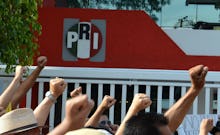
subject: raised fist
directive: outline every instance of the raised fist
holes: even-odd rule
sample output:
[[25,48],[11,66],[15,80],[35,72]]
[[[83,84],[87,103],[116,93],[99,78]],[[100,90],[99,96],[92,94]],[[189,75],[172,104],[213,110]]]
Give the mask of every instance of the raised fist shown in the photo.
[[148,97],[150,96],[146,96],[148,95],[141,93],[139,93],[134,96],[131,106],[130,107],[131,110],[132,108],[133,112],[137,113],[142,110],[150,106],[152,102],[150,98]]
[[51,79],[50,82],[50,90],[53,96],[55,96],[57,98],[62,94],[65,89],[67,85],[67,83],[63,80],[65,79],[59,78],[54,78],[56,79]]
[[23,75],[26,71],[26,67],[24,67],[20,65],[18,65],[17,67],[16,65],[15,78],[16,78],[20,80],[21,80]]
[[71,126],[70,128],[71,130],[75,130],[83,127],[90,112],[94,106],[94,102],[91,100],[89,100],[87,95],[80,95],[74,98],[69,99],[66,103],[66,112],[65,121],[66,121],[71,124],[69,125]]
[[200,132],[207,133],[212,130],[213,126],[214,128],[213,123],[213,119],[203,119],[200,125]]
[[113,97],[106,95],[105,95],[100,105],[100,107],[104,109],[108,109],[113,105],[116,103],[116,99],[113,98]]
[[73,98],[78,96],[82,94],[82,87],[77,87],[79,88],[75,88],[70,94],[71,97]]
[[191,78],[192,87],[199,91],[202,89],[205,83],[205,78],[208,71],[208,67],[207,67],[203,65],[199,65],[195,66],[189,69],[189,73]]
[[45,64],[46,66],[47,61],[47,57],[43,56],[41,56],[37,58],[37,61],[38,67],[43,68],[44,68]]

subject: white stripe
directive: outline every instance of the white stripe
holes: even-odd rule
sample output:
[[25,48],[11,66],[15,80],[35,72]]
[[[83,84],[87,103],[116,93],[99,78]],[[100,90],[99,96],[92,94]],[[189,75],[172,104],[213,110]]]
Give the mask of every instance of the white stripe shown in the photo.
[[217,114],[220,114],[220,88],[218,88],[217,91]]
[[157,95],[158,93],[157,98],[157,111],[158,113],[162,113],[162,86],[158,86],[158,91]]
[[181,96],[184,96],[186,93],[186,87],[181,87]]
[[43,99],[44,95],[43,92],[44,94],[44,82],[39,82],[38,93],[38,104],[40,104]]
[[209,114],[210,112],[210,88],[205,88],[205,114]]
[[[146,95],[150,97],[151,92],[150,91],[150,86],[148,85],[146,85]],[[150,110],[150,106],[144,110],[147,112],[151,111]]]
[[94,33],[93,38],[93,49],[98,49],[98,42],[99,34],[98,33]]
[[170,86],[169,97],[169,107],[171,107],[173,105],[174,101],[174,86]]
[[91,83],[87,83],[86,88],[86,93],[88,97],[88,99],[91,99]]
[[198,112],[198,98],[197,96],[193,103],[193,114],[197,114]]
[[49,122],[50,122],[49,125],[49,131],[53,130],[54,128],[54,123],[55,117],[54,119],[55,113],[55,105],[53,104],[50,111]]
[[31,108],[31,104],[32,94],[32,89],[33,88],[29,89],[26,95],[26,106],[27,108]]
[[[110,108],[109,115],[109,119],[113,124],[114,122],[114,105]],[[114,98],[115,98],[115,85],[114,84],[110,84],[110,96]]]
[[62,95],[62,106],[61,111],[62,109],[61,116],[61,120],[63,120],[65,116],[65,110],[67,109],[65,109],[67,97],[68,95],[67,96],[68,92],[67,94],[68,86],[68,84],[64,91]]
[[98,84],[98,105],[100,105],[102,101],[103,97],[103,84]]
[[219,47],[220,39],[220,31],[216,30],[202,30],[184,29],[163,29],[171,38],[182,51],[184,51],[185,54],[189,55],[208,56],[220,56],[220,45]]
[[79,87],[79,83],[75,83],[75,88],[78,88]]
[[134,95],[140,92],[138,90],[138,85],[136,83],[134,86]]
[[122,93],[121,106],[121,122],[123,120],[126,114],[126,96],[127,90],[126,86],[128,85],[123,84],[122,87]]

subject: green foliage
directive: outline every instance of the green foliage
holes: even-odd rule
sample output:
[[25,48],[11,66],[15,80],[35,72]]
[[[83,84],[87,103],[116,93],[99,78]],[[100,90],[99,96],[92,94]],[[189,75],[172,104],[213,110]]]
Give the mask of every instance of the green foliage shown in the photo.
[[41,26],[38,21],[38,7],[42,4],[42,0],[1,0],[0,3],[0,60],[2,63],[7,65],[6,70],[6,72],[12,72],[16,64],[25,65],[32,65],[33,63],[33,56],[37,53],[38,45],[37,43],[38,37],[41,32]]
[[[67,0],[67,3],[68,7],[79,8],[93,8],[104,9],[108,8],[113,9],[133,10],[142,10],[146,11],[156,22],[158,19],[155,13],[158,12],[160,12],[163,6],[169,4],[170,4],[170,0],[71,0]],[[95,2],[95,4],[90,4]]]

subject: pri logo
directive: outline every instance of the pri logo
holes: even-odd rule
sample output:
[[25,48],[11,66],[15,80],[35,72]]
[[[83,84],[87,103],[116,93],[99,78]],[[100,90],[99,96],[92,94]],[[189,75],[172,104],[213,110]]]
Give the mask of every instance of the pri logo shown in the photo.
[[64,19],[63,38],[63,45],[62,56],[65,61],[76,61],[81,59],[85,59],[90,61],[93,62],[104,62],[105,60],[106,39],[106,24],[105,20],[92,20],[89,22],[82,22],[81,23],[79,19]]

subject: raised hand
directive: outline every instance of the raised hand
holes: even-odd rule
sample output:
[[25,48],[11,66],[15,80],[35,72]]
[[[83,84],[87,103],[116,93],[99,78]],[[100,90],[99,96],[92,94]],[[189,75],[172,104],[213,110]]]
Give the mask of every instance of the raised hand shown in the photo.
[[47,57],[45,56],[41,56],[37,58],[37,63],[38,67],[43,68],[44,68],[45,64],[46,66],[47,61]]
[[102,101],[102,102],[99,107],[100,107],[106,110],[107,109],[108,109],[116,103],[116,99],[113,98],[113,97],[106,95],[105,95]]
[[200,125],[200,135],[207,135],[209,131],[211,131],[214,126],[213,125],[213,119],[203,119]]
[[70,94],[71,97],[73,98],[78,96],[82,94],[82,87],[77,87],[79,88],[75,88]]
[[140,111],[150,106],[152,102],[149,97],[150,96],[145,95],[147,94],[141,93],[137,93],[139,94],[135,94],[135,95],[132,102],[131,106],[130,106],[128,111],[124,119],[118,129],[116,133],[114,134],[117,135],[123,135],[124,130],[126,123],[131,117],[135,115]]
[[137,113],[142,110],[150,106],[152,102],[150,98],[148,97],[150,96],[146,96],[148,95],[141,93],[139,93],[135,95],[133,99],[132,103],[129,110],[132,109],[134,113]]
[[205,78],[208,71],[208,67],[207,67],[203,65],[199,65],[195,66],[189,69],[189,73],[191,78],[192,87],[196,89],[198,91],[200,91],[203,87],[205,83]]
[[89,100],[87,95],[80,95],[76,97],[68,100],[66,103],[66,114],[65,119],[70,125],[72,130],[78,129],[83,127],[89,114],[91,110],[94,106],[94,102],[91,100]]
[[67,85],[67,83],[63,80],[65,79],[59,78],[54,78],[56,79],[51,79],[50,82],[50,90],[52,94],[55,98],[57,98],[62,94],[65,89]]
[[20,65],[18,65],[17,67],[16,65],[15,78],[16,78],[20,80],[22,79],[23,73],[27,72],[26,71],[26,68]]

